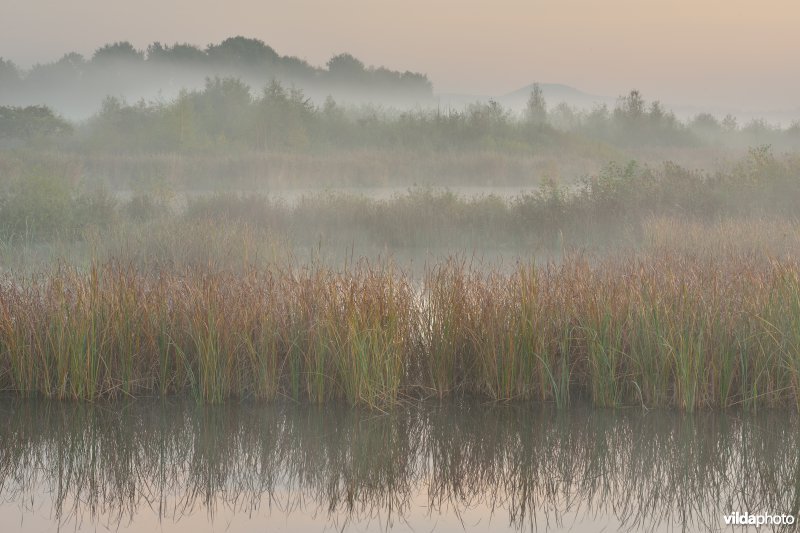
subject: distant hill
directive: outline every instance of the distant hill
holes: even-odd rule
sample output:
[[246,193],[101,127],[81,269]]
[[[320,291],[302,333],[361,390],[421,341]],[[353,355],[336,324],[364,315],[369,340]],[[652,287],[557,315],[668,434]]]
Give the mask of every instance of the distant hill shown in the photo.
[[[615,104],[616,98],[594,95],[582,91],[574,87],[568,85],[552,83],[540,83],[539,85],[549,106],[553,106],[563,102],[575,107],[582,108],[592,108],[593,106],[602,104],[611,105]],[[520,110],[525,108],[529,97],[534,85],[533,83],[497,98],[499,102],[508,107]]]

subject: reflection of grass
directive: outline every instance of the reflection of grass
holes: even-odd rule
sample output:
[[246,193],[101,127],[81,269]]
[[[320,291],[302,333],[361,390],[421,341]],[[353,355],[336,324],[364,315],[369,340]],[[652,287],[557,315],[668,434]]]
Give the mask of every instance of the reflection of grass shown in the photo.
[[185,404],[138,402],[120,408],[47,402],[5,401],[0,404],[0,498],[9,502],[35,501],[52,493],[55,516],[61,523],[107,521],[110,527],[152,512],[168,522],[195,513],[279,514],[305,508],[342,525],[386,514],[402,521],[419,511],[412,502],[420,492],[428,498],[428,514],[459,512],[481,505],[507,515],[514,528],[527,529],[535,523],[557,525],[563,516],[615,517],[630,530],[652,530],[660,524],[683,524],[687,530],[708,530],[731,509],[751,510],[774,509],[797,514],[800,465],[795,447],[797,419],[768,411],[753,415],[700,414],[689,416],[665,412],[574,410],[568,413],[520,406],[422,405],[383,416],[345,408],[236,405],[201,407]]
[[358,263],[337,271],[318,264],[233,272],[208,267],[185,270],[143,270],[112,263],[81,272],[63,265],[40,277],[7,279],[0,292],[0,388],[17,393],[86,400],[133,395],[191,394],[200,401],[217,403],[230,398],[272,399],[285,396],[318,403],[339,399],[375,407],[393,404],[405,397],[475,395],[493,400],[532,399],[566,405],[576,398],[587,398],[600,407],[633,404],[677,407],[688,411],[709,407],[791,405],[800,398],[800,267],[791,260],[767,262],[742,254],[714,258],[687,254],[645,253],[592,262],[576,256],[542,267],[520,264],[509,272],[479,270],[454,259],[430,268],[420,283],[387,262]]

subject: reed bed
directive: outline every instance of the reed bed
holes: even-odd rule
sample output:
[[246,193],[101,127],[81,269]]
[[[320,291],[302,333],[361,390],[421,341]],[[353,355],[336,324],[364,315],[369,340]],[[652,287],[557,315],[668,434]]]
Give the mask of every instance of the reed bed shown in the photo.
[[732,407],[793,406],[800,404],[800,264],[790,259],[766,260],[761,255],[691,255],[656,251],[602,259],[575,256],[540,266],[523,262],[510,269],[484,270],[453,258],[430,267],[420,280],[393,266],[390,261],[358,262],[340,270],[316,264],[229,271],[209,268],[142,270],[112,262],[80,270],[63,265],[45,274],[25,278],[5,277],[0,288],[0,390],[59,399],[92,400],[130,396],[190,395],[202,402],[218,403],[233,398],[270,400],[284,398],[317,403],[339,400],[379,408],[419,398],[474,396],[496,401],[531,400],[565,406],[580,400],[599,406],[670,406],[685,410]]

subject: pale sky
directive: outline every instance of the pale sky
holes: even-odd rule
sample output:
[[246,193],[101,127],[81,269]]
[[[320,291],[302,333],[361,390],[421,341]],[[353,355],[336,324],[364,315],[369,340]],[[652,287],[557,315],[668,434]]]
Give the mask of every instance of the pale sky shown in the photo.
[[436,91],[501,95],[534,81],[569,84],[592,94],[615,96],[637,87],[648,98],[673,103],[769,110],[800,108],[800,3],[795,0],[492,0],[341,0],[337,1],[175,0],[0,0],[0,57],[11,59],[23,66],[55,60],[70,50],[90,56],[93,50],[109,41],[128,40],[141,49],[155,40],[165,43],[186,42],[203,46],[237,35],[262,39],[282,55],[294,55],[321,66],[335,53],[348,51],[368,64],[428,73]]

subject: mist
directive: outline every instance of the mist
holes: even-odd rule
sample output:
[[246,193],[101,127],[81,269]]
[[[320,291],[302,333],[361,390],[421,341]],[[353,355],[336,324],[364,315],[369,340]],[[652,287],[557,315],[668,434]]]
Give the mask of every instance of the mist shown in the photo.
[[114,3],[85,0],[75,3],[9,0],[0,23],[0,472],[0,529],[126,529],[133,532],[264,528],[471,531],[717,530],[744,519],[788,529],[798,517],[796,435],[800,397],[800,113],[798,102],[796,8],[778,0],[757,4],[570,0],[566,2],[340,2]]
[[[80,264],[93,254],[145,263],[193,264],[239,256],[197,243],[180,258],[173,253],[175,244],[154,241],[150,252],[144,241],[167,239],[206,222],[224,241],[255,249],[266,262],[281,254],[326,257],[338,262],[355,255],[400,257],[419,263],[454,254],[477,254],[484,260],[562,256],[572,249],[604,254],[609,250],[652,246],[654,228],[672,227],[670,219],[715,224],[731,216],[753,219],[767,215],[791,222],[791,205],[800,198],[793,184],[800,141],[800,121],[785,123],[703,111],[684,115],[633,88],[615,98],[595,96],[563,84],[533,83],[499,97],[438,92],[426,74],[367,65],[349,53],[334,54],[322,67],[278,52],[259,39],[236,36],[205,46],[153,43],[141,51],[125,40],[99,46],[88,59],[74,52],[26,70],[5,59],[0,70],[0,144],[3,175],[3,224],[8,264],[25,271],[68,250]],[[752,179],[764,185],[748,193]]]

